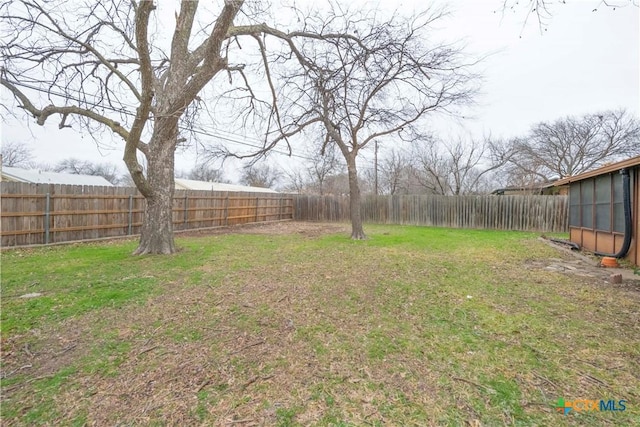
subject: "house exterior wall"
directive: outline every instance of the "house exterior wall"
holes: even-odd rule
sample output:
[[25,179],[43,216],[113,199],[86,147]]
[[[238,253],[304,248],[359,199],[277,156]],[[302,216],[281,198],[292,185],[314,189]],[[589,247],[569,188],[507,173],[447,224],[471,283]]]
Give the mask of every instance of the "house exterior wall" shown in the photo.
[[[589,208],[583,209],[583,205],[576,205],[575,200],[576,194],[591,186],[590,181],[594,183],[603,174],[586,179],[570,183],[570,192],[574,198],[574,203],[570,202],[570,211],[573,210],[574,224],[570,223],[570,240],[585,249],[593,252],[616,253],[621,249],[624,238],[624,231],[619,229],[613,231],[614,226],[609,230],[601,230],[596,226],[598,209],[597,197],[594,192],[592,212],[593,218],[592,224],[585,226],[580,219],[581,226],[575,226],[576,209],[580,209],[581,214],[588,212]],[[635,265],[640,265],[640,166],[630,167],[631,181],[632,213],[633,228],[631,246],[626,258]],[[611,212],[611,223],[615,222],[615,216],[620,214],[615,202],[616,200],[613,192],[621,191],[621,184],[619,191],[612,185],[613,191],[610,197],[611,203],[618,212]],[[618,172],[608,173],[609,174],[617,174]]]

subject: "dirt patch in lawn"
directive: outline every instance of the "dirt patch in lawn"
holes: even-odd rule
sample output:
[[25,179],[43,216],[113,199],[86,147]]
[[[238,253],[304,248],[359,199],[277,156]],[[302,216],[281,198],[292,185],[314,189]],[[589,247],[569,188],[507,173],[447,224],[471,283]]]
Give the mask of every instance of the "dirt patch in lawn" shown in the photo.
[[178,236],[185,237],[212,235],[237,234],[285,235],[296,234],[311,237],[318,237],[324,235],[340,233],[349,233],[349,225],[341,223],[322,223],[308,222],[286,221],[279,221],[275,222],[258,223],[208,229],[181,232]]

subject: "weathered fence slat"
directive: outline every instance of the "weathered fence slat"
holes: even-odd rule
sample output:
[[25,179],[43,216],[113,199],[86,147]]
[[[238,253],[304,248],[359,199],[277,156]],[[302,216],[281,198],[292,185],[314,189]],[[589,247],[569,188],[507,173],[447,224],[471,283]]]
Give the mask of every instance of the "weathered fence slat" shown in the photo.
[[50,193],[47,193],[46,196],[45,208],[45,212],[44,216],[45,216],[44,222],[45,244],[48,244],[50,241],[50,202],[51,200]]
[[127,235],[131,235],[132,234],[133,216],[133,195],[129,195],[129,201],[128,216],[128,220]]

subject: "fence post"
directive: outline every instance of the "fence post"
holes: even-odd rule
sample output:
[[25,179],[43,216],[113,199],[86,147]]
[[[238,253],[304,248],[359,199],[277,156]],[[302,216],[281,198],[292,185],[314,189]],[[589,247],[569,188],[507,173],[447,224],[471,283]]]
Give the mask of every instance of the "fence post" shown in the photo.
[[286,202],[284,207],[285,215],[287,215],[288,207],[288,202],[290,199],[291,203],[291,220],[296,220],[295,216],[298,215],[297,212],[299,204],[299,201],[297,196],[294,198],[292,195]]
[[46,193],[45,214],[44,222],[45,238],[45,244],[49,244],[50,240],[50,193]]
[[188,227],[188,195],[185,194],[184,199],[184,224],[186,230]]
[[129,195],[129,199],[128,224],[128,235],[131,235],[132,233],[133,212],[133,195]]
[[226,197],[225,201],[224,220],[225,226],[228,226],[229,208],[229,195],[228,191]]
[[256,197],[256,205],[255,218],[254,222],[258,222],[258,213],[259,201],[259,197]]

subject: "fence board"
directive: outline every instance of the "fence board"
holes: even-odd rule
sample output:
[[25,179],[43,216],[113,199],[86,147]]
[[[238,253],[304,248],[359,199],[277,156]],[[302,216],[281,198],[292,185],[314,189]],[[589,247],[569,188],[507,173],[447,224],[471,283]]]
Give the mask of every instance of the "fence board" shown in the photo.
[[[461,228],[511,230],[545,232],[566,232],[568,228],[568,196],[527,196],[523,195],[503,196],[484,195],[480,196],[393,195],[395,196],[363,196],[361,203],[361,213],[364,222],[388,224],[404,224]],[[349,198],[337,196],[296,195],[293,200],[295,214],[294,219],[302,221],[333,221],[340,222],[349,221]]]
[[[55,243],[140,234],[146,202],[135,188],[80,186],[2,182],[0,186],[0,242],[2,247],[20,246],[38,244]],[[258,222],[293,219],[293,199],[291,195],[281,194],[177,190],[174,195],[173,220],[175,230],[186,230]],[[49,210],[47,211],[47,194],[49,198]]]

